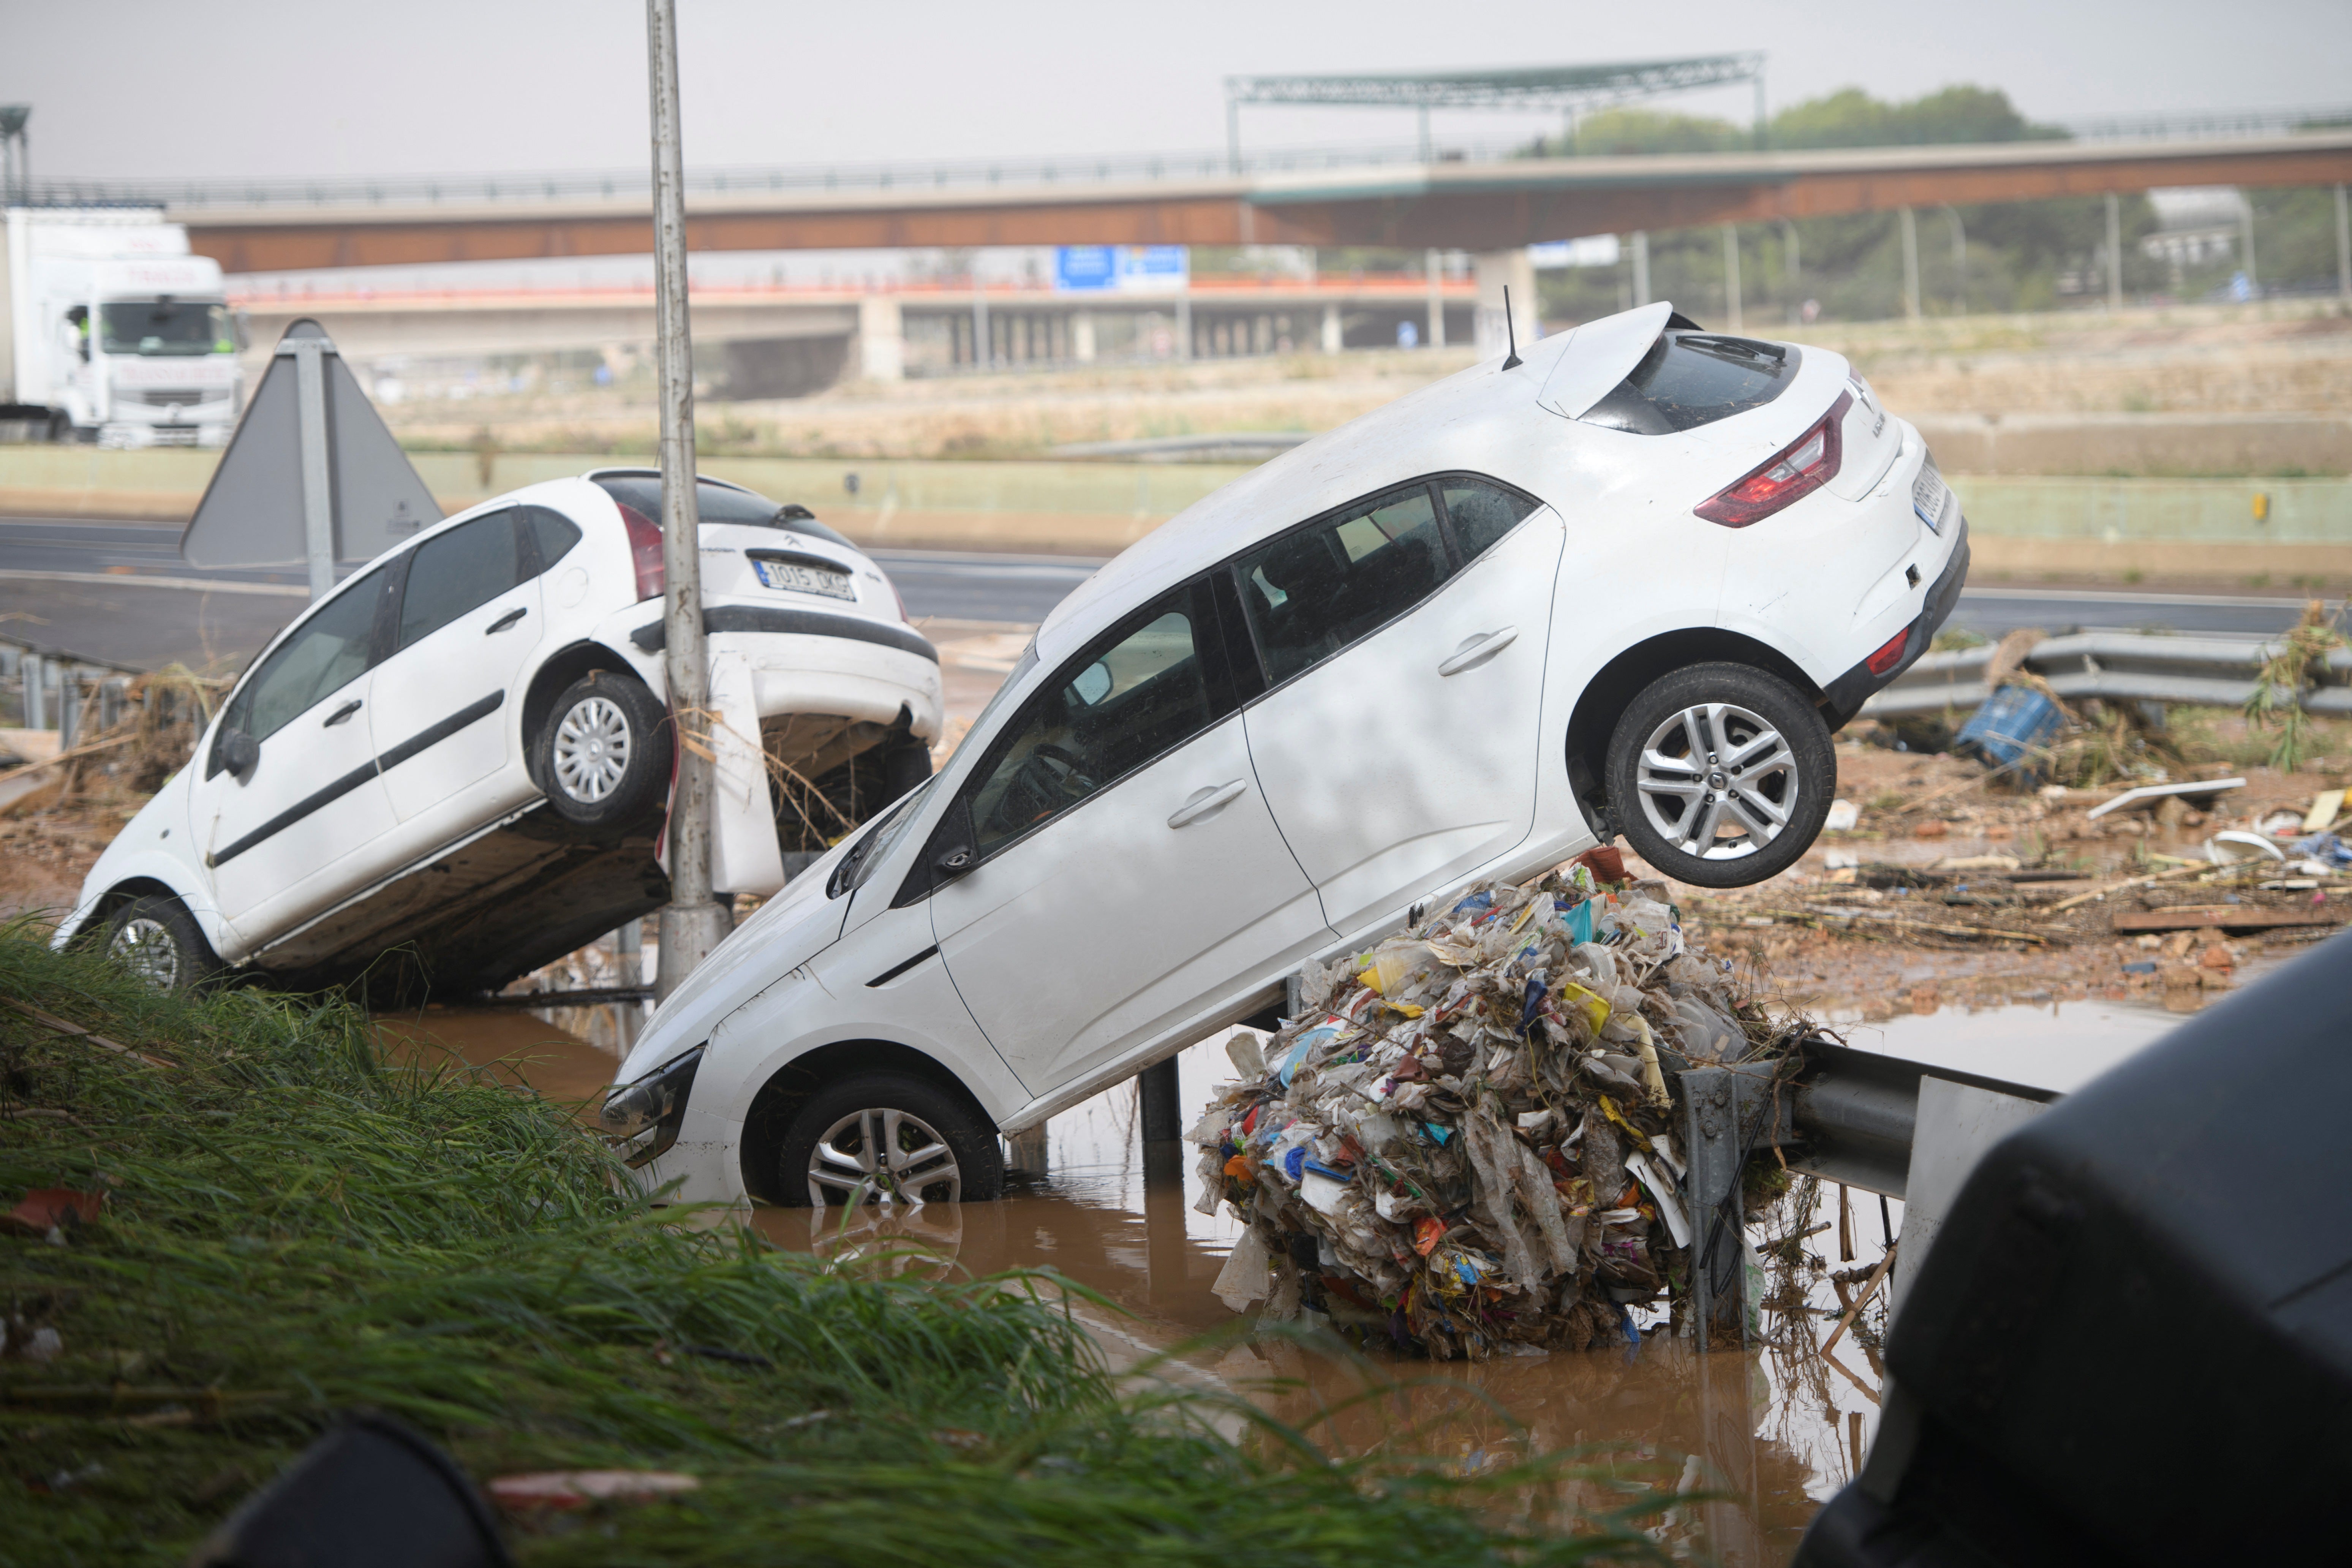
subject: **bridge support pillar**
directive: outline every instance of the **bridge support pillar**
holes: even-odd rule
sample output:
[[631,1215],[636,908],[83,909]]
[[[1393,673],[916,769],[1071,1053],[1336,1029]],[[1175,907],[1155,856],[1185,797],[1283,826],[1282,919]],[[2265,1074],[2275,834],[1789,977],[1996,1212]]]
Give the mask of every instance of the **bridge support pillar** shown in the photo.
[[[1474,258],[1474,273],[1478,295],[1474,342],[1481,358],[1502,356],[1513,331],[1522,352],[1535,342],[1538,319],[1534,270],[1529,251],[1523,247],[1505,251],[1480,253]],[[1507,329],[1505,311],[1507,286],[1510,317]]]
[[1446,346],[1444,309],[1442,293],[1443,275],[1442,255],[1438,249],[1432,247],[1425,252],[1424,270],[1427,292],[1425,342],[1430,348],[1441,349]]
[[1343,320],[1340,307],[1336,303],[1328,303],[1324,306],[1320,331],[1320,348],[1323,353],[1335,354],[1342,352],[1344,345]]
[[868,296],[859,300],[857,353],[860,378],[867,381],[892,382],[904,380],[905,346],[903,311],[899,300],[887,296]]
[[1074,313],[1070,319],[1069,334],[1071,357],[1079,363],[1094,363],[1097,354],[1095,317],[1091,311],[1080,310]]

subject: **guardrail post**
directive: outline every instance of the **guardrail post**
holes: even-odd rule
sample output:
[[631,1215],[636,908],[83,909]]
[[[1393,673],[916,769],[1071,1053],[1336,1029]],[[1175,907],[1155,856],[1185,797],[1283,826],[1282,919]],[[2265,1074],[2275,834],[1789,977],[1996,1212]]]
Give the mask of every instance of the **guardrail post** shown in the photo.
[[1693,1237],[1689,1251],[1693,1334],[1699,1351],[1709,1351],[1713,1332],[1736,1333],[1743,1350],[1748,1342],[1742,1174],[1748,1152],[1773,1133],[1773,1082],[1767,1074],[1733,1068],[1705,1068],[1682,1070],[1687,1170],[1685,1184]]

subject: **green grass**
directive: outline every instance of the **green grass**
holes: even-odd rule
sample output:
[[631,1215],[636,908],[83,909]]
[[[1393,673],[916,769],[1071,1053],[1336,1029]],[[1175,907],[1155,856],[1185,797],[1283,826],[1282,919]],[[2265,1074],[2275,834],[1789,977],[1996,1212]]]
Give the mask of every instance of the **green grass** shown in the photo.
[[[1475,1476],[1410,1457],[1342,1459],[1263,1419],[1230,1443],[1192,1403],[1121,1394],[1041,1276],[939,1283],[846,1274],[732,1229],[682,1226],[645,1207],[562,1110],[488,1081],[383,1064],[363,1015],[340,1003],[231,990],[194,1001],[152,996],[93,958],[51,954],[24,928],[0,929],[0,996],[30,1003],[176,1064],[142,1067],[0,1008],[0,1110],[61,1110],[72,1117],[0,1119],[0,1205],[37,1186],[104,1189],[105,1217],[66,1241],[0,1237],[0,1285],[15,1342],[44,1325],[63,1336],[55,1361],[0,1360],[0,1564],[171,1563],[345,1409],[386,1409],[426,1429],[477,1478],[542,1468],[657,1468],[696,1474],[703,1489],[673,1503],[617,1509],[512,1542],[525,1563],[1089,1564],[1123,1557],[1157,1563],[1552,1563],[1652,1555],[1626,1517],[1594,1521],[1559,1508],[1572,1473],[1554,1460]],[[688,1345],[767,1357],[766,1368],[686,1353]]]

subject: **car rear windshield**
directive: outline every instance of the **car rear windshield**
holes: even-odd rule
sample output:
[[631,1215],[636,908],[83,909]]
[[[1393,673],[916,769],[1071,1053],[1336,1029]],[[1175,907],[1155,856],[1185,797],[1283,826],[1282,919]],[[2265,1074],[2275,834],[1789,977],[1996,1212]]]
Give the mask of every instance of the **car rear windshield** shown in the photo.
[[[847,539],[815,520],[804,506],[781,504],[745,489],[705,479],[698,481],[698,517],[700,523],[759,526],[784,529],[856,549]],[[597,475],[594,481],[616,500],[659,524],[662,519],[661,482],[657,473]]]
[[1693,429],[1765,405],[1778,397],[1796,374],[1801,355],[1790,346],[1697,331],[1672,331],[1664,332],[1630,374],[1581,416],[1585,422],[1637,434],[1664,434]]

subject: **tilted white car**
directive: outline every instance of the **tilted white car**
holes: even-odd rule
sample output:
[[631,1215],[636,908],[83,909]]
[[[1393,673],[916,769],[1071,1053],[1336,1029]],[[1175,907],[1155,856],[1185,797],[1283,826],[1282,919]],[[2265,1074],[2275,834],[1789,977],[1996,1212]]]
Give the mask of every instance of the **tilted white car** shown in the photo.
[[[649,469],[608,469],[521,489],[439,523],[353,574],[272,639],[233,689],[191,758],[104,851],[56,939],[95,938],[163,985],[189,985],[222,966],[250,966],[305,984],[362,973],[446,994],[497,986],[665,902],[667,882],[655,852],[670,784],[673,745],[665,697],[659,476]],[[782,855],[816,849],[927,776],[942,705],[938,659],[873,562],[802,509],[706,478],[698,486],[703,594],[720,746],[753,758],[719,798],[723,890],[770,892],[783,883]],[[758,752],[791,767],[785,790],[769,792]]]
[[1454,376],[1296,448],[1188,510],[1114,560],[1057,607],[941,773],[765,905],[657,1010],[602,1113],[648,1184],[688,1200],[843,1201],[862,1189],[913,1198],[992,1197],[1003,1175],[996,1131],[1024,1130],[1223,1026],[1266,1014],[1302,962],[1359,949],[1405,922],[1416,905],[1477,878],[1523,878],[1620,832],[1655,868],[1702,886],[1753,882],[1790,864],[1820,830],[1835,783],[1831,732],[1926,648],[1966,577],[1965,522],[1914,426],[1890,416],[1839,354],[1698,331],[1663,303],[1606,319]]

